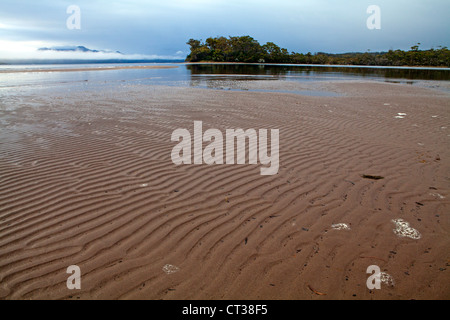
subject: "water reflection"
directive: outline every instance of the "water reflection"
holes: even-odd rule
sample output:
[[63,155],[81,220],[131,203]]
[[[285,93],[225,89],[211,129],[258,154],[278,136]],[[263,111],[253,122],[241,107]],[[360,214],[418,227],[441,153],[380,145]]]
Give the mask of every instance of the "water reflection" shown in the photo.
[[[164,66],[177,66],[177,68],[167,69],[130,69],[99,71],[53,72],[31,73],[33,72],[0,73],[0,95],[17,92],[17,90],[54,88],[62,90],[99,90],[105,87],[111,87],[127,85],[154,85],[192,87],[231,90],[257,90],[257,80],[278,80],[302,82],[343,80],[359,80],[363,79],[410,84],[420,80],[429,80],[450,81],[450,69],[426,69],[350,67],[311,66],[287,65],[229,64],[158,64]],[[72,69],[73,65],[57,65],[58,69]],[[8,69],[24,70],[24,66],[8,66]],[[276,91],[285,90],[287,86],[278,84]],[[94,63],[85,67],[98,67]],[[48,68],[55,69],[55,65]]]
[[[277,79],[284,80],[288,79],[305,81],[335,78],[354,79],[368,78],[371,79],[378,79],[382,78],[387,79],[420,80],[450,80],[450,69],[402,68],[380,68],[368,67],[336,66],[308,66],[278,65],[257,65],[235,64],[196,64],[186,66],[190,73],[193,80],[200,75],[219,75],[223,76],[230,75],[243,75],[264,76],[268,78],[273,77]],[[258,76],[253,79],[263,79]]]

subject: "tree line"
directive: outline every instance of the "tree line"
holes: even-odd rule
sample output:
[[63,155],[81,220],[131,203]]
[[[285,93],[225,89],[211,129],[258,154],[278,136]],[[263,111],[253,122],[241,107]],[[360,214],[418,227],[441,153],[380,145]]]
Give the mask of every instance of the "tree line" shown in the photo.
[[387,52],[377,52],[353,53],[333,54],[321,52],[311,54],[309,51],[307,54],[292,52],[280,47],[272,42],[268,42],[262,46],[257,40],[249,36],[231,36],[228,38],[221,36],[222,37],[207,38],[205,42],[191,38],[187,43],[190,48],[190,53],[185,60],[188,62],[199,62],[203,61],[224,62],[259,63],[281,63],[304,64],[352,65],[385,66],[437,66],[450,67],[450,50],[446,47],[439,46],[437,49],[419,50],[420,43],[411,47],[410,51],[396,50],[390,50]]

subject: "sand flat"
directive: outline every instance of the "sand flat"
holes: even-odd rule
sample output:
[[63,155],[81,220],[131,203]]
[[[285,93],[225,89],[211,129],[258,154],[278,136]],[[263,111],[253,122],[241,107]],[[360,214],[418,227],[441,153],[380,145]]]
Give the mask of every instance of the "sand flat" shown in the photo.
[[[450,295],[450,223],[449,219],[450,197],[450,125],[450,95],[435,90],[398,84],[354,81],[310,84],[342,94],[338,97],[317,97],[272,92],[244,92],[151,86],[142,86],[68,93],[56,92],[40,96],[11,97],[0,104],[0,299],[382,299],[448,299]],[[280,129],[280,171],[276,176],[260,176],[260,165],[205,165],[175,166],[169,157],[175,144],[170,141],[171,133],[178,128],[193,130],[193,121],[203,121],[204,128]],[[376,264],[393,279],[394,285],[382,285],[382,290],[368,290],[366,268]],[[66,268],[77,264],[82,272],[81,290],[68,291]],[[401,219],[422,236],[418,239],[398,236],[392,221]],[[380,180],[364,179],[363,175],[383,176]],[[345,224],[349,228],[341,231],[331,226]]]

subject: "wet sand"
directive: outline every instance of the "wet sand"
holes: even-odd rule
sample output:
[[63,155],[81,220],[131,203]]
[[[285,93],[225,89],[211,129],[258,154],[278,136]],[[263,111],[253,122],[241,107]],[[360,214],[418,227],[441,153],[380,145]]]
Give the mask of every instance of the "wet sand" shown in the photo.
[[[450,226],[449,222],[450,194],[450,95],[437,90],[398,84],[350,81],[343,82],[300,84],[288,83],[292,90],[327,90],[341,94],[337,97],[317,97],[286,93],[252,92],[149,86],[130,86],[72,93],[59,92],[10,96],[0,101],[0,299],[423,299],[450,299]],[[171,160],[171,134],[177,127],[193,131],[193,121],[203,121],[203,129],[280,129],[280,169],[276,176],[260,176],[260,165],[174,165]],[[378,265],[384,274],[381,290],[368,290],[366,268]],[[66,268],[77,264],[81,270],[81,290],[68,290]],[[265,89],[278,83],[261,81],[258,85]]]

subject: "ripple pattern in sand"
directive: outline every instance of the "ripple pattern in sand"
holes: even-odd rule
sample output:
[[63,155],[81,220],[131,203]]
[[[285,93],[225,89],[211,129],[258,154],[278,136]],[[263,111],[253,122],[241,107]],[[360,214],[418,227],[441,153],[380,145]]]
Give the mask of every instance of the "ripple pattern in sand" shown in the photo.
[[[39,99],[39,107],[24,102],[16,108],[1,108],[2,136],[9,137],[0,143],[0,299],[40,298],[49,299],[87,298],[92,299],[288,299],[321,298],[308,288],[312,287],[332,298],[359,296],[372,298],[364,286],[366,266],[377,263],[396,277],[396,286],[379,293],[377,297],[409,298],[412,291],[429,296],[428,285],[409,281],[405,273],[423,276],[431,265],[438,270],[445,262],[442,253],[449,245],[448,226],[439,219],[449,207],[449,200],[433,197],[430,193],[447,194],[445,174],[450,153],[443,147],[449,138],[440,129],[449,118],[444,98],[436,98],[431,105],[428,96],[419,96],[413,101],[407,96],[349,96],[334,98],[314,97],[286,94],[230,92],[181,88],[158,88],[133,87],[111,92],[92,92],[69,97],[57,94]],[[277,176],[260,176],[258,166],[241,165],[205,166],[174,166],[170,159],[172,130],[193,127],[194,120],[202,120],[206,128],[280,129],[280,170]],[[393,219],[405,219],[420,231],[421,239],[398,238],[392,230]],[[66,289],[66,267],[77,264],[82,270],[83,289],[73,293]],[[443,283],[444,273],[425,275],[427,283]],[[401,121],[394,119],[396,105],[409,116]],[[384,180],[374,181],[362,178],[363,174],[382,175]],[[423,116],[429,112],[447,115],[438,119]],[[433,111],[423,110],[425,101]]]

